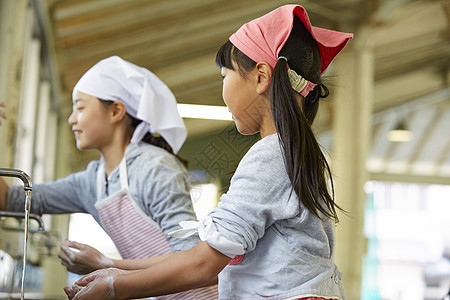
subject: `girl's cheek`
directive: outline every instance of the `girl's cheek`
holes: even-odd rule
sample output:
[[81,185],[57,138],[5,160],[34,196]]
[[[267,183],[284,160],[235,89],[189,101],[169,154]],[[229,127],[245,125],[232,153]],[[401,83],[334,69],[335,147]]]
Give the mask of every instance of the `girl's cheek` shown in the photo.
[[225,104],[226,104],[226,93],[225,86],[223,86],[222,93],[222,98]]

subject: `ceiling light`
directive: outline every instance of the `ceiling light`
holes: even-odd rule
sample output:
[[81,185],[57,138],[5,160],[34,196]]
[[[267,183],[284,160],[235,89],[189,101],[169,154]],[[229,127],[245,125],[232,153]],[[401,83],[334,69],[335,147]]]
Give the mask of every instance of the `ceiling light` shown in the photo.
[[407,129],[404,121],[400,121],[395,128],[391,130],[387,133],[387,137],[389,141],[394,142],[408,142],[412,140],[413,135],[411,131]]
[[177,104],[178,111],[181,117],[186,118],[208,119],[215,120],[223,120],[232,121],[232,116],[227,107],[225,106],[200,105],[189,104]]

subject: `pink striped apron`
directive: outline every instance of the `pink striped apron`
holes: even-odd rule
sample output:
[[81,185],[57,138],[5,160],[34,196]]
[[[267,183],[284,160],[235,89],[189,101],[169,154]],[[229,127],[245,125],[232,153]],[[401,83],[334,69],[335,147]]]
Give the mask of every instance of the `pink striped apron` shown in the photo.
[[[137,204],[133,199],[128,190],[128,181],[126,161],[125,156],[120,164],[120,174],[121,190],[104,199],[101,199],[101,190],[104,180],[104,166],[100,164],[97,176],[97,201],[95,205],[98,212],[103,227],[114,243],[123,259],[128,259],[141,258],[164,254],[171,253],[170,246],[158,224],[151,219]],[[218,298],[218,292],[217,285],[213,286],[191,290],[185,292],[159,297],[156,299],[164,299],[209,300]]]

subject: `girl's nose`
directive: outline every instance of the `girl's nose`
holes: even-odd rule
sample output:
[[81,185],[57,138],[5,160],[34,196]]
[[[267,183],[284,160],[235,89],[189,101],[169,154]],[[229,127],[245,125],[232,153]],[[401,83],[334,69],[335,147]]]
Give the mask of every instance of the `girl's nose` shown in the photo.
[[68,119],[68,123],[71,125],[73,125],[75,122],[76,118],[74,117],[74,113],[72,110],[72,112]]

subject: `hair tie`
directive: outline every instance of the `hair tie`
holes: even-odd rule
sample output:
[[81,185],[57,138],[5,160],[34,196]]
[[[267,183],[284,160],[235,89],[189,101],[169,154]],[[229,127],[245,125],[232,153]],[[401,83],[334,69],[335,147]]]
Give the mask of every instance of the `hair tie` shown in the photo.
[[[312,91],[317,84],[311,82],[307,80],[300,75],[296,73],[293,69],[289,68],[289,64],[288,66],[288,76],[292,87],[295,91],[301,95],[306,98],[310,91]],[[288,63],[288,59],[284,56],[280,56],[279,55],[278,60],[283,59]]]
[[[302,91],[300,94],[305,98],[306,98],[309,93],[317,86],[317,84],[310,81],[307,81],[307,85],[306,86]],[[311,101],[314,102],[316,101]]]
[[292,69],[288,69],[288,76],[292,87],[295,91],[301,95],[306,98],[310,91],[312,91],[317,84],[311,82],[307,80],[298,74]]

